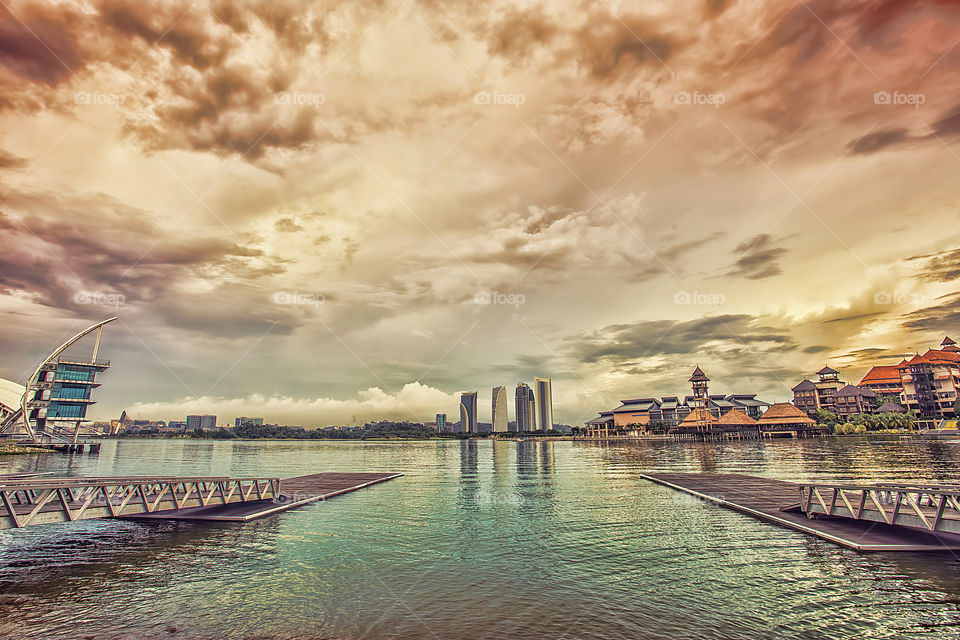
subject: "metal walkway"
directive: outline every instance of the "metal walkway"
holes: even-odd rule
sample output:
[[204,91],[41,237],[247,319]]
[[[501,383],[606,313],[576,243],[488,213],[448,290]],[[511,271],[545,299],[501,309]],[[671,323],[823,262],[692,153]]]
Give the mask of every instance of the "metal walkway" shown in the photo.
[[155,513],[214,504],[226,504],[275,499],[279,497],[280,478],[176,477],[153,477],[131,476],[102,478],[65,478],[49,477],[18,479],[0,479],[0,529],[5,529],[85,519],[106,518]]
[[[703,501],[745,514],[765,522],[820,538],[857,551],[960,551],[960,536],[947,529],[955,524],[955,512],[949,518],[941,516],[938,529],[911,527],[909,500],[905,497],[900,498],[901,507],[893,518],[893,508],[877,510],[876,506],[859,511],[861,518],[844,517],[837,505],[847,508],[843,498],[838,495],[834,503],[832,489],[841,485],[802,484],[740,474],[686,473],[653,473],[640,475],[645,479],[689,494]],[[852,502],[854,487],[843,486],[850,491],[846,499],[852,505],[860,505],[859,498]],[[955,496],[946,503],[954,508],[958,505]],[[886,498],[877,497],[879,504],[889,504]],[[833,503],[833,513],[818,514],[818,510],[829,511]],[[878,513],[883,517],[875,520],[869,516]],[[865,488],[880,491],[877,486]],[[894,493],[892,499],[895,506],[897,499]],[[892,490],[892,485],[883,485]],[[817,490],[809,491],[813,485]],[[829,486],[829,493],[823,493]]]
[[935,533],[941,531],[960,535],[960,484],[899,484],[881,483],[868,485],[856,484],[817,484],[799,484],[799,493],[802,511],[812,517],[827,516],[911,527]]
[[182,477],[165,476],[159,477],[131,476],[127,477],[73,478],[21,475],[0,476],[0,530],[36,525],[100,518],[165,519],[244,522],[342,494],[402,476],[398,473],[320,473],[281,480],[277,478]]

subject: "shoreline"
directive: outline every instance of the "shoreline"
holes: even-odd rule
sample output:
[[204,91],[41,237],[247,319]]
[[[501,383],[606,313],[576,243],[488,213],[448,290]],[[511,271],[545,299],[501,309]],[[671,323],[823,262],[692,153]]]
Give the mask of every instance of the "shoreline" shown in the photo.
[[26,455],[31,454],[42,454],[55,453],[54,449],[50,449],[38,447],[23,447],[15,445],[0,444],[0,456]]

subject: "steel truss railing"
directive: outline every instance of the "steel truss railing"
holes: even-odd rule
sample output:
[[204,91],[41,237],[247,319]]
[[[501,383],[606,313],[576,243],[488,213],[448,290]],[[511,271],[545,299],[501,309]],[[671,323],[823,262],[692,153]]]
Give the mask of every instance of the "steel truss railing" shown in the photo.
[[814,517],[818,515],[848,518],[912,527],[933,532],[960,533],[960,485],[942,483],[914,484],[881,483],[872,485],[832,484],[800,484],[799,489],[801,510],[809,516]]
[[17,528],[26,526],[87,519],[131,516],[203,506],[278,499],[280,495],[280,478],[186,477],[162,476],[130,476],[124,477],[81,478],[0,478],[0,529]]

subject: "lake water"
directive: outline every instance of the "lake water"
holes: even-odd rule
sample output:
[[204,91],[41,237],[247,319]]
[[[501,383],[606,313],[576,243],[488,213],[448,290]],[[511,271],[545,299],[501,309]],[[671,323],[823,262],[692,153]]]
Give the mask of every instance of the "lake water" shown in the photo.
[[581,442],[446,441],[402,443],[154,440],[106,442],[99,457],[50,455],[0,458],[0,472],[53,471],[67,475],[175,474],[285,477],[323,471],[389,471],[407,474],[400,479],[245,525],[90,521],[0,532],[0,638],[366,639],[383,638],[715,639],[824,638],[954,638],[960,636],[960,562],[951,554],[861,554],[711,506],[638,478],[639,473],[660,470],[750,473],[785,479],[957,479],[960,445],[830,439],[712,444],[662,442],[603,446]]

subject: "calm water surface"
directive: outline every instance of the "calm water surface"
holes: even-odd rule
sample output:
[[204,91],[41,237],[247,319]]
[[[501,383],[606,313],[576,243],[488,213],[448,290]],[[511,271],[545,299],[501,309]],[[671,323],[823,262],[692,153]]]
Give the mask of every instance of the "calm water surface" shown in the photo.
[[576,442],[224,442],[173,440],[106,442],[99,457],[25,456],[0,458],[0,472],[49,471],[72,475],[170,474],[291,476],[322,471],[397,471],[406,477],[319,504],[244,525],[92,521],[0,532],[0,638],[333,638],[512,638],[589,639],[960,638],[960,562],[951,554],[860,554],[694,501],[637,477],[639,473],[656,470],[743,472],[785,479],[958,479],[960,445],[869,441],[852,438],[734,444],[653,443],[607,446]]

